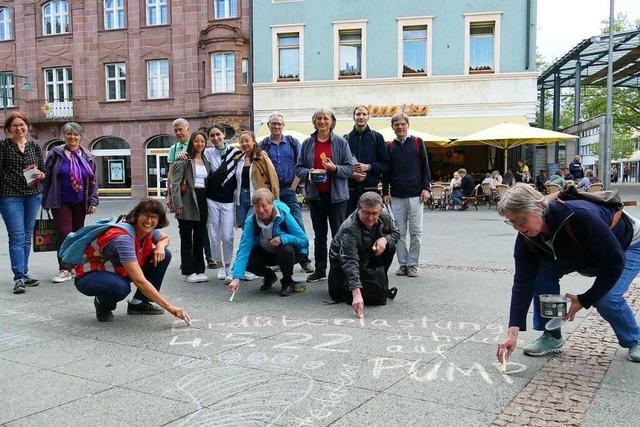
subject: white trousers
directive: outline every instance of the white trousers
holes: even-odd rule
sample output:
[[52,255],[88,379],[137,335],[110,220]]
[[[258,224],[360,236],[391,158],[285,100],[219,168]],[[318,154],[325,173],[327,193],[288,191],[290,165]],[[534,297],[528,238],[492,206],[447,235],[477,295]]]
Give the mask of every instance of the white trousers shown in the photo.
[[234,202],[223,203],[207,199],[208,209],[208,218],[207,225],[208,233],[211,249],[211,255],[214,261],[224,261],[225,265],[230,265],[233,253],[234,229]]
[[[421,246],[421,237],[423,225],[423,204],[420,200],[420,197],[411,197],[409,198],[392,198],[391,205],[400,234],[400,238],[397,244],[397,259],[400,266],[418,266]],[[407,251],[407,244],[406,237],[407,231],[410,235],[409,249]]]

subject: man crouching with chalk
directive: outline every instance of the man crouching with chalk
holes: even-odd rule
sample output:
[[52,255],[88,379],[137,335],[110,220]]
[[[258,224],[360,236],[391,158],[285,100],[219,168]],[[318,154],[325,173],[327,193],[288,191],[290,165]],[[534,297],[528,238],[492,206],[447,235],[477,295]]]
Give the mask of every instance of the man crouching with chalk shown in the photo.
[[278,265],[282,274],[280,296],[287,296],[296,291],[296,283],[292,278],[294,265],[302,259],[306,259],[308,252],[308,238],[291,213],[288,206],[279,200],[274,200],[274,196],[269,189],[262,188],[255,191],[251,201],[255,214],[249,216],[244,224],[241,240],[232,272],[234,278],[229,285],[228,290],[231,295],[230,301],[233,301],[233,297],[239,286],[239,280],[249,271],[264,278],[263,283],[259,290],[268,291],[277,280],[275,272],[268,267]]
[[329,253],[330,269],[328,278],[329,294],[334,301],[345,301],[351,304],[354,311],[361,319],[364,315],[364,305],[385,305],[388,297],[393,299],[397,292],[396,288],[388,289],[388,270],[395,254],[396,244],[400,236],[399,230],[391,217],[383,208],[383,200],[378,193],[370,191],[363,193],[358,202],[358,208],[343,222],[331,244]]

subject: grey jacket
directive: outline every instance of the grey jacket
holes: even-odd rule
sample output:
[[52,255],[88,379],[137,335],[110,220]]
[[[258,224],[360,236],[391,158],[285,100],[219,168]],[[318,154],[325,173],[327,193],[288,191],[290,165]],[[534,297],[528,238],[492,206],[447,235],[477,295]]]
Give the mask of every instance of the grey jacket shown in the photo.
[[[331,203],[337,203],[349,200],[348,179],[354,172],[354,164],[353,157],[348,144],[345,139],[337,135],[332,131],[330,135],[331,140],[332,162],[337,166],[337,170],[331,174]],[[305,184],[307,200],[320,200],[316,184],[311,182],[309,178],[309,171],[314,168],[315,154],[315,144],[317,135],[317,131],[304,141],[300,150],[295,168],[295,173]]]
[[388,242],[388,249],[394,249],[400,237],[399,229],[385,209],[381,213],[378,222],[369,230],[360,222],[357,209],[346,219],[340,227],[330,246],[329,255],[330,262],[339,264],[344,274],[345,280],[350,291],[356,288],[362,288],[360,280],[360,269],[371,257],[375,256],[372,248],[375,241],[381,237],[385,237]]
[[[171,181],[171,189],[173,209],[183,209],[182,214],[176,218],[184,220],[195,221],[200,221],[200,215],[195,190],[195,175],[196,167],[194,158],[186,160],[179,160],[174,163]],[[206,167],[208,176],[213,170],[211,163],[203,155],[203,160]],[[184,194],[180,192],[180,185],[186,174],[187,189]]]

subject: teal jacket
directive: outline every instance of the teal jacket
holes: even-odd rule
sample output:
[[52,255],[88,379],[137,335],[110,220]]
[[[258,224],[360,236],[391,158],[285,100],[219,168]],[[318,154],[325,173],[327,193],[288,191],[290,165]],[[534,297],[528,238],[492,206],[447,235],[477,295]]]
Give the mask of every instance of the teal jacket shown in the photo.
[[[288,206],[279,200],[275,200],[274,204],[279,213],[274,220],[273,237],[279,236],[283,245],[291,245],[295,248],[296,254],[307,255],[309,242],[305,233],[292,215]],[[233,268],[232,275],[233,279],[240,279],[244,277],[249,258],[253,248],[259,245],[259,232],[254,213],[247,218],[244,225],[240,243]]]

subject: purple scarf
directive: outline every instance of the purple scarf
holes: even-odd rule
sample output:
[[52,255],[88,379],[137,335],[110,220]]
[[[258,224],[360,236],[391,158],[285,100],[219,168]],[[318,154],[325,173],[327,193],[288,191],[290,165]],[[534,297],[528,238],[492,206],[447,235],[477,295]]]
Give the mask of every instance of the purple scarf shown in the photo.
[[78,150],[74,150],[76,151],[71,151],[70,164],[70,180],[72,188],[77,192],[81,192],[83,189],[83,183],[82,176],[83,174],[81,168],[82,168],[87,176],[90,183],[94,181],[95,176],[91,167],[88,163],[86,159],[78,154]]

